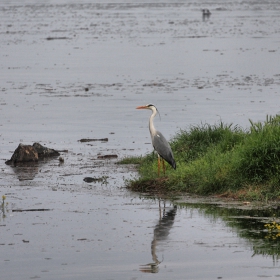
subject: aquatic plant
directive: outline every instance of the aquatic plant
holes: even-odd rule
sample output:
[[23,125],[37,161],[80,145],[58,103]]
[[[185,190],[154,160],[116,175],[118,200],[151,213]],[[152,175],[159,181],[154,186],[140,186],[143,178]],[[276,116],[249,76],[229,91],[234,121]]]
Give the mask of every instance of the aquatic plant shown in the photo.
[[280,236],[280,224],[275,221],[273,221],[273,222],[265,224],[264,226],[268,233],[265,237],[265,238],[275,240],[279,238]]

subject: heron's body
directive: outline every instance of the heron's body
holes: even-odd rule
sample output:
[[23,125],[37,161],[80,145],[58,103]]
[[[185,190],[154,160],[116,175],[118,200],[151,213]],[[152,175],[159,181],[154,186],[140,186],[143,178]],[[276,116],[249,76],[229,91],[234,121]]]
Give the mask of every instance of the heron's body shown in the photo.
[[[173,153],[169,144],[161,132],[157,131],[154,126],[153,120],[156,114],[157,114],[157,110],[155,106],[151,104],[146,104],[148,105],[136,107],[138,108],[136,109],[147,109],[152,110],[152,115],[150,116],[149,123],[149,128],[153,147],[158,154],[159,158],[159,168],[158,172],[159,174],[160,166],[160,158],[161,158],[166,161],[175,169],[176,169],[176,163],[174,159]],[[163,170],[165,173],[164,160],[163,162]]]

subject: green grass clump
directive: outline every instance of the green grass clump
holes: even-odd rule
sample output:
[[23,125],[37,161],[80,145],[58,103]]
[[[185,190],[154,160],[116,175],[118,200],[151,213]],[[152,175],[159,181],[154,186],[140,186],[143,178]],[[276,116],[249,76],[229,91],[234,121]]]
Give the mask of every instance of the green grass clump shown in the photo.
[[143,191],[157,188],[163,191],[183,191],[206,195],[207,194],[221,194],[255,200],[261,200],[275,198],[280,195],[280,116],[277,115],[273,117],[267,117],[265,122],[254,123],[250,120],[251,126],[249,130],[244,130],[237,126],[226,125],[222,122],[216,125],[203,124],[199,126],[191,126],[189,130],[182,130],[171,140],[171,145],[177,165],[177,170],[175,171],[169,166],[167,167],[166,176],[157,177],[157,163],[156,156],[152,153],[142,158],[139,167],[140,178],[129,183],[130,188]]
[[117,162],[117,164],[141,164],[142,160],[143,162],[143,157],[139,156],[140,157],[126,157]]

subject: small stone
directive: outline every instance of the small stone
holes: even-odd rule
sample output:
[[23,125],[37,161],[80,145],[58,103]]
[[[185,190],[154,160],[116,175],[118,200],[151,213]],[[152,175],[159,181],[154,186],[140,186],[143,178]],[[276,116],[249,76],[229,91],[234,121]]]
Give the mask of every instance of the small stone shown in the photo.
[[64,163],[64,158],[63,157],[59,157],[59,161],[60,163]]

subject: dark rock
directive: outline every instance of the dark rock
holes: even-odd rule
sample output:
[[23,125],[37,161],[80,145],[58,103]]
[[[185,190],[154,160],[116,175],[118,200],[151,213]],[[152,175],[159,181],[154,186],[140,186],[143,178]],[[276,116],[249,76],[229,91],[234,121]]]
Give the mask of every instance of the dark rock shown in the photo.
[[35,163],[36,162],[41,158],[54,156],[58,156],[61,154],[55,150],[45,147],[38,143],[34,143],[31,147],[31,145],[24,145],[20,143],[16,150],[14,152],[10,160],[4,162],[8,165],[15,165],[19,163],[24,163],[31,162]]
[[22,162],[37,162],[38,160],[39,159],[37,150],[32,146],[30,145],[24,145],[20,143],[16,150],[14,152],[10,160],[6,161],[5,163],[8,165],[14,164]]
[[60,154],[59,152],[53,149],[48,148],[43,146],[40,144],[36,142],[33,145],[33,146],[36,150],[38,153],[39,158],[49,157],[54,156],[59,156]]
[[103,180],[102,178],[87,177],[86,176],[83,180],[84,182],[89,183],[95,182],[99,182]]

